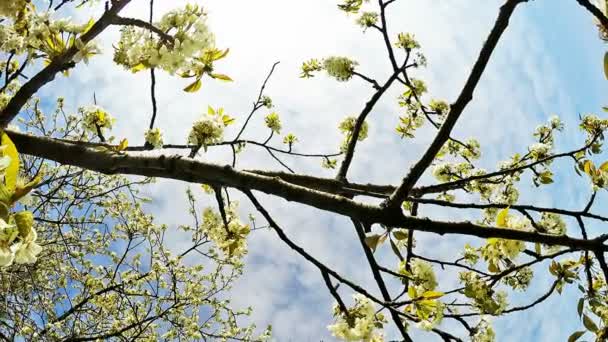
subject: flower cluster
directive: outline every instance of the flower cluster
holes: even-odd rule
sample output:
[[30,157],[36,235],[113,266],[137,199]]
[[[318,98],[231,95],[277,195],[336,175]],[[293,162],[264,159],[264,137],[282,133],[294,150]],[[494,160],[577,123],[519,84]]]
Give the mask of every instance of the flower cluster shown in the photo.
[[378,13],[374,12],[363,12],[357,20],[357,24],[364,28],[368,28],[374,26],[378,21],[379,17]]
[[533,270],[529,267],[524,267],[511,274],[510,274],[502,279],[503,283],[509,286],[515,290],[520,289],[518,290],[523,290],[527,289],[533,277]]
[[[488,269],[492,272],[499,272],[501,263],[507,260],[514,260],[525,248],[525,243],[518,240],[511,240],[495,238],[490,238],[484,246],[480,248],[481,255],[488,264]],[[531,226],[530,221],[526,218],[509,215],[507,210],[503,209],[497,216],[497,226],[500,228],[508,228],[518,230],[529,231]]]
[[601,119],[597,116],[593,114],[586,114],[582,119],[580,124],[580,128],[586,132],[587,132],[589,136],[595,136],[600,134],[608,128],[608,119]]
[[[416,286],[420,291],[431,291],[435,289],[438,285],[434,271],[431,264],[423,260],[419,259],[414,259],[410,261],[410,266],[412,281],[412,285]],[[407,271],[405,269],[405,260],[399,263],[399,268],[398,272],[402,274],[407,274]]]
[[273,112],[269,114],[264,118],[265,124],[272,132],[276,134],[280,134],[280,131],[282,127],[279,115],[275,112]]
[[202,8],[197,5],[188,4],[185,8],[168,12],[155,25],[161,32],[175,32],[172,36],[172,40],[153,34],[146,30],[129,26],[125,27],[121,30],[121,37],[115,48],[114,59],[116,63],[136,72],[143,69],[155,67],[160,68],[170,73],[188,74],[193,73],[202,76],[203,73],[212,71],[211,65],[203,61],[205,52],[214,49],[214,37],[207,26],[205,13]]
[[399,33],[398,36],[397,41],[395,44],[396,47],[408,50],[412,50],[415,49],[420,48],[420,44],[418,42],[415,38],[413,34],[407,33]]
[[432,99],[429,103],[428,105],[429,109],[442,116],[444,116],[448,114],[450,110],[450,106],[447,102],[440,100]]
[[465,262],[472,266],[476,264],[477,263],[479,259],[479,255],[477,254],[477,250],[468,244],[466,244],[464,248],[463,257]]
[[247,253],[247,237],[250,231],[249,225],[242,223],[238,217],[236,210],[238,205],[234,202],[226,208],[226,217],[227,223],[223,221],[221,215],[210,208],[206,208],[203,213],[203,220],[199,229],[207,235],[209,239],[215,243],[222,251],[226,256],[236,262]]
[[487,319],[482,318],[479,323],[474,329],[475,333],[471,337],[471,342],[495,342],[495,333],[490,323]]
[[17,14],[24,10],[29,1],[23,0],[12,0],[10,1],[4,1],[0,2],[0,17],[16,18]]
[[499,314],[504,311],[507,306],[506,297],[506,293],[502,291],[496,292],[483,280],[478,275],[470,271],[458,273],[460,281],[464,286],[463,294],[474,301],[476,307],[483,313],[495,315]]
[[532,156],[533,160],[537,161],[545,158],[549,156],[549,153],[552,148],[552,146],[546,143],[535,143],[529,147],[530,155]]
[[539,125],[535,130],[534,135],[540,142],[546,143],[553,146],[554,140],[554,132],[562,130],[564,126],[561,120],[556,116],[552,116],[549,120],[548,124]]
[[99,53],[99,49],[94,42],[83,43],[81,36],[89,30],[94,23],[92,20],[82,24],[76,24],[65,18],[55,20],[50,12],[36,12],[34,6],[29,4],[24,8],[21,1],[4,1],[0,8],[0,17],[5,10],[9,12],[4,14],[10,16],[15,14],[15,9],[19,8],[17,17],[13,20],[0,24],[0,51],[18,54],[28,53],[36,58],[43,58],[47,64],[70,48],[76,47],[79,51],[73,58],[73,62],[88,61],[89,57]]
[[[353,116],[349,116],[342,120],[338,126],[339,129],[345,136],[341,146],[341,151],[346,151],[348,145],[354,131],[357,120],[357,118]],[[364,141],[368,136],[369,127],[368,123],[364,121],[359,131],[357,138],[358,141]]]
[[188,143],[197,146],[202,146],[206,149],[209,145],[220,142],[223,138],[224,128],[234,122],[234,119],[224,113],[223,107],[216,110],[209,106],[207,113],[203,114],[198,120],[194,122],[190,133],[188,137]]
[[417,112],[420,106],[412,104],[408,106],[409,110],[403,115],[399,117],[399,123],[396,128],[396,132],[403,138],[414,138],[414,133],[416,130],[424,125],[424,118],[422,114]]
[[353,75],[355,68],[358,63],[346,57],[337,57],[334,56],[323,59],[323,67],[328,74],[330,76],[335,78],[339,81],[348,81]]
[[370,0],[342,0],[342,4],[339,4],[338,7],[341,10],[347,13],[357,13],[361,8],[364,2],[368,2]]
[[82,116],[82,122],[84,129],[95,134],[97,134],[105,129],[111,129],[114,123],[115,123],[115,119],[102,108],[96,105],[92,105],[85,107],[80,107],[79,112]]
[[447,155],[459,156],[469,161],[476,160],[481,157],[480,144],[478,140],[471,138],[464,142],[456,141],[451,139],[446,142],[442,147],[438,153],[436,158],[441,158]]
[[328,326],[329,331],[337,338],[347,341],[378,342],[383,341],[383,337],[382,332],[376,330],[379,328],[381,329],[386,321],[382,313],[376,313],[376,309],[370,299],[360,294],[353,295],[355,303],[353,307],[348,308],[346,313],[341,311],[340,307],[336,304],[333,309],[334,316],[336,320],[334,324]]
[[439,324],[443,321],[445,305],[437,299],[444,295],[443,293],[435,291],[420,291],[413,286],[409,286],[407,293],[411,300],[411,304],[407,305],[404,310],[416,316],[420,319],[418,326],[422,329],[429,331]]
[[145,139],[146,143],[152,146],[157,149],[162,148],[164,144],[161,130],[158,128],[152,128],[154,129],[150,129],[145,132]]
[[38,254],[42,251],[42,247],[36,243],[37,237],[36,231],[33,227],[33,216],[31,212],[27,211],[23,211],[18,213],[11,215],[8,224],[4,219],[0,218],[0,267],[10,266],[14,262],[20,264],[30,264],[36,262]]
[[286,135],[283,140],[283,143],[288,145],[290,149],[292,148],[293,144],[295,144],[298,140],[298,139],[294,134],[290,133]]
[[351,79],[358,63],[346,57],[340,57],[332,56],[321,60],[315,59],[311,59],[303,63],[301,68],[302,70],[300,77],[303,78],[310,78],[314,76],[314,72],[325,70],[329,76],[341,81],[347,81]]
[[470,163],[464,162],[458,163],[445,163],[437,164],[433,169],[433,175],[438,181],[443,182],[447,182],[455,180],[469,176],[473,168]]
[[561,215],[555,213],[547,212],[543,212],[541,215],[541,219],[537,222],[537,226],[542,228],[546,233],[557,235],[564,235],[566,232],[566,224],[563,219]]

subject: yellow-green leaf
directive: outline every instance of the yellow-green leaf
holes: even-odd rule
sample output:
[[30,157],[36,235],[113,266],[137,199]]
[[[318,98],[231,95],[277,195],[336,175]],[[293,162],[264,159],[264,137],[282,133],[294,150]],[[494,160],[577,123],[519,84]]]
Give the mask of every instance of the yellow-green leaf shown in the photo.
[[608,52],[606,52],[604,56],[604,64],[603,62],[605,76],[608,80]]
[[229,76],[222,74],[218,74],[212,73],[214,74],[210,74],[210,77],[224,81],[228,82],[232,82],[233,81]]
[[94,19],[91,18],[88,22],[87,25],[84,30],[83,29],[82,35],[86,34],[94,25],[95,23]]
[[608,172],[608,161],[604,162],[599,168],[601,170],[605,172]]
[[223,115],[222,118],[222,120],[225,126],[227,126],[235,122],[235,119],[227,115]]
[[200,79],[197,79],[196,81],[186,87],[187,88],[182,89],[186,92],[192,93],[197,91],[201,89],[202,83]]
[[10,192],[14,191],[19,171],[20,164],[18,152],[13,142],[5,132],[2,132],[1,144],[4,148],[3,155],[11,158],[10,163],[5,172],[5,184],[7,188]]
[[408,291],[408,297],[409,295],[410,299],[414,299],[418,297],[417,296],[416,290],[413,286],[409,286]]
[[128,141],[125,137],[125,139],[122,139],[119,144],[116,148],[117,153],[118,152],[121,152],[127,149],[128,145]]
[[589,161],[591,160],[586,160],[584,163],[584,172],[588,174],[589,176],[593,176],[594,171],[594,167],[593,162]]
[[216,113],[216,111],[210,106],[208,106],[208,114],[211,115],[215,115]]
[[225,58],[228,54],[230,50],[228,47],[227,49],[223,51],[219,50],[215,50],[213,55],[212,57],[213,61],[219,60]]
[[506,222],[508,215],[509,207],[503,209],[497,214],[496,221],[496,225],[499,227],[506,227],[507,222]]
[[136,73],[145,69],[147,67],[142,63],[140,63],[135,66],[131,68],[131,72],[134,73]]
[[426,299],[437,299],[443,296],[444,294],[443,292],[435,291],[426,291],[420,296]]

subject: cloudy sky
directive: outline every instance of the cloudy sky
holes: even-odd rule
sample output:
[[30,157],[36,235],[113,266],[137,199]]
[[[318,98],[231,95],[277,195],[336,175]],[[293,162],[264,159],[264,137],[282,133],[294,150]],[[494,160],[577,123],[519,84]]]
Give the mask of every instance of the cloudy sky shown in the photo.
[[[376,31],[363,32],[350,17],[337,10],[335,0],[196,0],[207,9],[218,47],[231,49],[229,57],[217,65],[217,71],[232,76],[234,84],[206,80],[201,91],[191,95],[181,91],[186,81],[160,73],[158,87],[159,112],[158,125],[164,130],[166,143],[185,143],[192,122],[209,106],[222,107],[242,122],[247,114],[263,80],[274,61],[281,62],[269,84],[267,94],[272,97],[286,132],[294,132],[299,137],[299,152],[334,152],[342,139],[336,127],[344,116],[358,113],[373,92],[369,85],[357,80],[342,84],[321,76],[307,81],[298,78],[300,65],[305,59],[335,55],[349,56],[359,62],[359,71],[382,81],[391,72],[382,41]],[[489,170],[513,153],[524,151],[531,142],[533,127],[557,113],[568,125],[557,144],[561,151],[582,143],[576,123],[579,114],[600,111],[607,88],[600,66],[605,47],[600,41],[590,16],[573,0],[536,0],[519,6],[489,65],[472,101],[453,133],[460,138],[477,137],[482,144],[483,157],[479,164]],[[282,244],[270,230],[252,233],[245,275],[236,285],[231,295],[236,306],[254,306],[253,321],[262,326],[272,323],[277,341],[332,341],[325,327],[331,321],[330,310],[332,302],[318,271]],[[415,77],[424,79],[433,97],[452,102],[457,96],[503,1],[497,0],[400,0],[389,9],[389,28],[393,37],[400,32],[410,32],[416,35],[428,60],[428,68],[415,72]],[[118,37],[115,29],[101,38],[106,54],[93,60],[88,66],[78,66],[69,79],[61,79],[40,94],[47,101],[61,94],[72,109],[91,103],[93,96],[118,119],[114,135],[129,138],[132,144],[141,144],[150,113],[148,73],[132,74],[112,65],[111,45]],[[260,199],[296,242],[346,276],[376,290],[349,220],[262,195]],[[433,138],[433,130],[420,130],[415,140],[402,140],[393,132],[400,112],[395,97],[404,90],[397,87],[388,93],[370,116],[370,138],[360,145],[349,174],[352,181],[395,184],[422,153],[425,145]],[[577,327],[574,292],[567,292],[526,313],[505,317],[494,321],[500,341],[564,341]],[[589,196],[589,186],[563,162],[563,172],[557,173],[555,185],[540,191],[530,187],[522,189],[522,202],[578,208]],[[188,222],[183,184],[163,180],[149,190],[154,200],[150,208],[161,223],[178,224]],[[456,257],[467,238],[418,235],[417,252],[447,258]],[[239,167],[281,169],[270,157],[250,147],[240,160]],[[528,303],[532,295],[543,293],[551,282],[544,263],[528,294],[513,297],[513,303]],[[332,177],[335,171],[321,169],[319,160],[285,159],[298,172]],[[422,215],[440,218],[477,219],[465,213],[423,208]],[[148,1],[134,0],[123,15],[146,18]],[[267,136],[261,112],[246,137],[262,139]],[[186,1],[157,0],[156,14],[183,5]],[[224,162],[228,151],[214,150],[198,158],[209,161]],[[385,265],[394,267],[396,262],[386,254]],[[243,214],[253,211],[243,200]],[[435,335],[419,335],[431,341]],[[179,236],[172,243],[179,247]]]

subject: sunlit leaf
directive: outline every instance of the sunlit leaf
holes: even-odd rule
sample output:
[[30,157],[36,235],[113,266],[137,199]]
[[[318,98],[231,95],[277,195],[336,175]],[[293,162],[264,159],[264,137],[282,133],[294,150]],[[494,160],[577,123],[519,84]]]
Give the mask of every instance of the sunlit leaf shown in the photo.
[[209,76],[215,79],[217,79],[228,82],[232,82],[233,81],[229,76],[222,74],[218,74],[212,73],[214,74],[210,74]]
[[131,68],[131,72],[136,73],[145,69],[147,67],[142,63],[140,63],[135,66]]
[[117,151],[120,152],[121,152],[127,149],[128,145],[128,141],[125,137],[125,139],[122,139],[119,144],[116,148]]
[[1,144],[4,148],[3,155],[12,158],[9,165],[5,172],[5,184],[7,188],[10,192],[14,191],[16,184],[17,179],[19,172],[20,163],[19,156],[18,152],[14,144],[10,138],[7,134],[3,132],[1,140]]
[[436,299],[441,298],[444,294],[443,292],[433,291],[425,291],[421,296],[422,298],[429,299]]
[[83,31],[82,34],[83,35],[90,31],[90,29],[94,26],[95,22],[95,20],[91,18],[88,22],[87,25]]
[[201,89],[202,84],[201,79],[197,79],[197,80],[183,89],[186,92],[191,93],[196,92]]
[[585,160],[583,168],[584,168],[584,172],[588,174],[589,176],[593,176],[594,170],[595,168],[592,161],[588,160]]
[[503,209],[497,214],[496,221],[496,225],[499,227],[506,227],[507,222],[506,222],[508,215],[509,208],[508,207]]

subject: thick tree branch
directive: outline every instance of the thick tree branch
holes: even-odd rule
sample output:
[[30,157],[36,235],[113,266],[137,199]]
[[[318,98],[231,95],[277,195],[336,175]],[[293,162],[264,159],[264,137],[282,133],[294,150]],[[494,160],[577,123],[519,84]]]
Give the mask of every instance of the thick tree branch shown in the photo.
[[607,238],[603,236],[588,240],[509,229],[485,227],[468,222],[444,222],[404,215],[400,209],[396,210],[359,202],[343,197],[292,184],[277,177],[269,177],[235,169],[227,165],[223,166],[199,161],[179,156],[137,156],[98,150],[77,144],[43,137],[34,137],[23,133],[8,132],[19,150],[23,153],[107,174],[126,174],[173,179],[194,183],[217,184],[234,188],[255,190],[352,218],[368,224],[378,223],[390,227],[404,227],[410,229],[441,234],[460,234],[488,238],[493,237],[543,243],[550,245],[560,245],[583,250],[604,251],[608,250],[604,243]]

